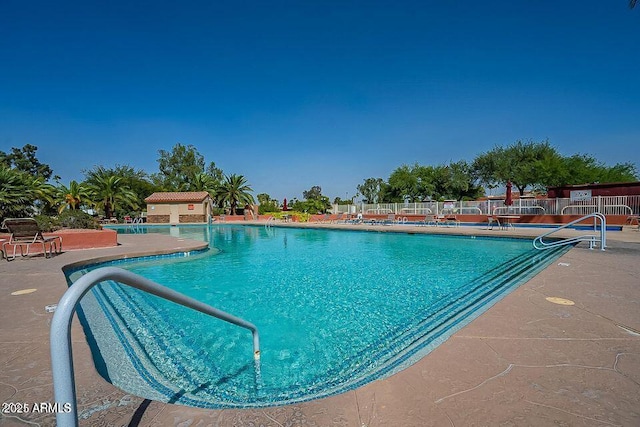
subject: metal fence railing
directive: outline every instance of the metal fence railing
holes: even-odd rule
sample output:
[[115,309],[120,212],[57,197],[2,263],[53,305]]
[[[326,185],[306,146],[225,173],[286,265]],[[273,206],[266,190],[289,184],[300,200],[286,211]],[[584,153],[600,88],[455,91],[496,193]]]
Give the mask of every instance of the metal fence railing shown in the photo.
[[524,215],[586,215],[594,213],[599,213],[607,215],[640,215],[640,195],[631,195],[629,196],[597,196],[584,200],[573,200],[566,198],[543,199],[539,198],[515,198],[511,206],[506,206],[503,199],[493,199],[477,201],[458,201],[450,200],[438,202],[402,203],[392,203],[337,205],[333,205],[333,213],[355,213],[385,215],[391,214],[402,215],[459,214],[497,215],[510,213]]

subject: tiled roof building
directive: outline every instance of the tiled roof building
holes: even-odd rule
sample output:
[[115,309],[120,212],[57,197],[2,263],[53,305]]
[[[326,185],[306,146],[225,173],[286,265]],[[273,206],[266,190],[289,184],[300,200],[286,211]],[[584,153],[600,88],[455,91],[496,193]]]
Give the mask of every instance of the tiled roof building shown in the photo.
[[207,223],[211,214],[210,208],[211,198],[207,192],[203,191],[199,192],[158,192],[154,193],[145,199],[147,206],[147,223],[169,223],[173,224],[182,223]]
[[145,202],[150,203],[160,203],[183,202],[201,202],[205,200],[210,195],[205,191],[198,192],[158,192],[154,193],[145,199]]

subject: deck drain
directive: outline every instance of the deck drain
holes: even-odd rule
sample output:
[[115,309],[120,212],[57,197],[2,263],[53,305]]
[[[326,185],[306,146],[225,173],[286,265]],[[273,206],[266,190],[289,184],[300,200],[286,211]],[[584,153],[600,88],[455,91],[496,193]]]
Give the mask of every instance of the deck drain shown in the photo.
[[29,294],[34,292],[38,290],[34,288],[29,288],[31,289],[25,289],[17,291],[11,293],[11,295],[15,296],[20,295]]
[[556,297],[547,297],[546,300],[552,303],[561,305],[565,305],[569,306],[575,304],[574,301],[569,300],[567,299]]

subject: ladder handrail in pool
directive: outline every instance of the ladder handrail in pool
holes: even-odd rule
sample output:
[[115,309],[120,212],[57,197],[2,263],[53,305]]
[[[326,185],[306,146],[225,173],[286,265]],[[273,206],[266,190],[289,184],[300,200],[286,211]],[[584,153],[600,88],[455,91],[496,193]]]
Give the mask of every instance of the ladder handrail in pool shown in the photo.
[[[606,247],[606,217],[600,213],[592,213],[570,222],[541,235],[537,237],[533,240],[533,246],[537,249],[541,250],[569,244],[577,243],[581,241],[588,241],[590,250],[594,248],[595,244],[599,241],[601,250],[604,251]],[[598,239],[596,235],[585,235],[567,238],[550,242],[543,241],[544,238],[558,231],[585,220],[592,217],[594,218],[594,231],[597,231],[597,221],[600,220],[600,238]]]
[[233,324],[248,329],[252,332],[256,373],[259,377],[259,361],[260,357],[259,334],[256,326],[249,322],[196,300],[124,269],[113,267],[102,267],[87,273],[70,286],[58,303],[51,325],[50,340],[51,357],[55,402],[60,409],[56,414],[57,426],[77,426],[78,422],[71,340],[71,323],[77,305],[85,294],[94,286],[100,282],[110,280],[127,285]]
[[265,228],[270,228],[273,224],[275,222],[275,218],[272,216],[270,216],[265,223]]

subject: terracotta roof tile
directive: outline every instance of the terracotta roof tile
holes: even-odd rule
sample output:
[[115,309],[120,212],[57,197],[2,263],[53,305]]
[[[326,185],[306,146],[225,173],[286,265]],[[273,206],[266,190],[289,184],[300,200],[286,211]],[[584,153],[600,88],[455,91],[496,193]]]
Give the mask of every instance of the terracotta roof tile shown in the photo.
[[205,200],[209,195],[206,191],[202,191],[200,192],[157,192],[145,198],[145,202],[150,203],[159,203],[182,202],[201,202]]

